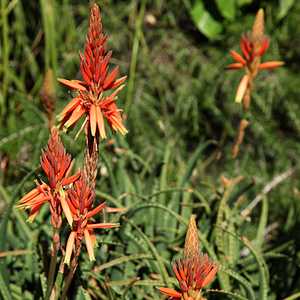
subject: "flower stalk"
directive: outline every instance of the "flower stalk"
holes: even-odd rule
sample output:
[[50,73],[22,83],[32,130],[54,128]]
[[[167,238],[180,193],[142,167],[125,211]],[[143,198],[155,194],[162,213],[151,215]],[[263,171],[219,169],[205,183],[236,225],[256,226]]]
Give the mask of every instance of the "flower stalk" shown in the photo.
[[159,290],[162,294],[168,296],[168,299],[175,300],[201,300],[203,299],[201,294],[202,288],[208,285],[213,281],[218,270],[218,266],[209,258],[207,254],[203,255],[200,251],[199,244],[199,238],[194,215],[192,215],[190,219],[184,247],[184,254],[182,259],[176,260],[173,264],[173,271],[178,282],[179,286],[179,291],[165,287],[160,287]]
[[[261,70],[272,70],[284,65],[284,61],[272,61],[262,62],[262,58],[268,49],[270,44],[270,40],[264,33],[264,10],[260,9],[257,13],[252,29],[252,31],[242,35],[240,42],[241,55],[233,49],[229,52],[235,63],[228,64],[227,68],[229,70],[244,70],[244,74],[238,86],[235,98],[235,102],[242,103],[245,115],[249,111],[251,100],[251,95],[254,88],[254,81]],[[240,146],[243,142],[245,130],[250,124],[245,116],[240,123],[235,142],[232,148],[232,157],[236,158],[239,152]]]
[[234,70],[243,69],[245,73],[240,82],[236,93],[235,102],[243,104],[244,111],[248,111],[250,106],[251,99],[251,95],[254,85],[254,80],[261,70],[272,70],[285,64],[281,61],[275,61],[261,62],[263,56],[269,48],[270,40],[264,33],[264,10],[260,9],[257,14],[251,32],[242,35],[240,42],[240,47],[242,54],[240,54],[234,50],[229,51],[231,56],[235,62],[227,66],[227,69]]
[[[19,201],[18,208],[29,209],[29,221],[33,222],[43,205],[48,204],[51,214],[51,224],[53,228],[53,238],[50,263],[47,284],[46,299],[66,299],[68,291],[77,269],[79,258],[84,241],[90,262],[97,260],[94,251],[96,244],[95,230],[115,228],[120,225],[116,223],[95,222],[95,219],[106,210],[106,202],[95,203],[95,191],[100,142],[107,137],[107,126],[113,130],[124,135],[127,131],[123,123],[121,112],[116,103],[118,93],[123,89],[126,76],[117,79],[120,67],[117,66],[110,70],[109,65],[112,53],[106,50],[107,36],[103,34],[99,7],[94,3],[91,7],[89,25],[84,52],[80,57],[80,69],[83,80],[73,80],[59,79],[60,83],[66,86],[74,92],[75,96],[66,106],[59,116],[60,127],[66,129],[75,126],[81,117],[85,117],[82,128],[86,136],[86,147],[82,171],[70,176],[72,165],[71,155],[67,154],[61,141],[57,129],[53,127],[47,146],[41,156],[41,166],[48,180],[36,182],[36,187]],[[54,100],[51,77],[51,71],[46,77],[41,94],[42,100],[47,113],[50,126],[53,122]],[[69,234],[66,240],[66,245],[61,245],[61,228],[65,223],[69,228]],[[56,270],[60,249],[63,256],[60,262],[60,266],[57,275]],[[108,208],[106,212],[118,212],[121,210]],[[67,222],[63,222],[65,218]]]
[[55,275],[56,271],[57,259],[58,253],[60,246],[60,238],[58,229],[54,229],[52,246],[51,257],[49,271],[47,283],[46,299],[50,299],[50,298],[54,291],[53,290]]

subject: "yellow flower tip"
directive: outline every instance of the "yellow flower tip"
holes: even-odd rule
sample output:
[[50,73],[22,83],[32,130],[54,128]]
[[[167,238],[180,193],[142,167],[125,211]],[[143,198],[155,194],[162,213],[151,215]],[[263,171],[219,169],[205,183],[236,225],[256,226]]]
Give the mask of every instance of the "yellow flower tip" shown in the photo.
[[[26,222],[31,223],[35,220],[35,218],[38,214],[40,210],[38,209],[37,211],[33,212],[31,211],[29,216],[27,220],[26,221]],[[30,206],[24,206],[26,207],[21,207],[25,209],[29,209],[32,207]]]
[[128,131],[125,127],[121,127],[123,128],[120,128],[120,132],[123,136],[127,134],[128,132]]
[[16,209],[25,209],[25,205],[21,203],[17,204],[15,206]]
[[63,120],[64,116],[63,114],[59,114],[57,117],[57,119],[59,123]]
[[260,8],[257,13],[256,18],[264,19],[264,9],[262,8]]
[[100,134],[101,139],[104,140],[107,138],[106,132],[105,131],[101,131]]
[[62,83],[66,80],[62,78],[61,78],[57,78],[57,81],[60,83]]
[[31,224],[31,222],[32,224],[37,214],[32,214],[34,215],[29,216],[27,220],[25,221],[27,222]]
[[243,99],[248,86],[249,81],[249,77],[248,75],[244,75],[238,87],[235,99],[236,104],[237,103],[241,103]]
[[119,131],[123,136],[127,134],[128,132],[128,131],[124,125],[120,122],[118,122],[114,127],[113,125],[113,129],[116,131]]

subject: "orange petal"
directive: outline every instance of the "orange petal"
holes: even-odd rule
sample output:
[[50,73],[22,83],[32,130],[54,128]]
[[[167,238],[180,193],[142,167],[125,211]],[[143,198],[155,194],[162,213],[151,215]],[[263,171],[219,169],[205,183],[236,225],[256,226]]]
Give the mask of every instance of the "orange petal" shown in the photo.
[[58,78],[58,81],[62,84],[72,89],[76,89],[80,91],[85,91],[86,89],[85,87],[80,84],[82,84],[84,83],[78,80],[68,80],[60,78]]
[[66,200],[68,205],[70,209],[72,214],[75,215],[77,214],[77,209],[74,205],[72,201],[70,201],[70,200],[67,196]]
[[206,277],[202,283],[202,287],[203,287],[211,283],[215,277],[216,274],[218,270],[218,267],[215,265],[214,264],[212,269]]
[[174,298],[178,298],[180,299],[182,295],[181,293],[177,292],[177,291],[170,288],[161,287],[160,289],[159,287],[159,291],[163,294],[170,297]]
[[101,138],[104,139],[107,137],[106,135],[104,121],[102,112],[99,106],[97,106],[96,109],[97,123],[100,135]]
[[227,69],[231,70],[240,69],[244,67],[244,65],[240,63],[231,63],[233,64],[228,64],[230,65],[226,66],[226,70]]
[[76,172],[78,173],[69,177],[65,178],[61,181],[61,185],[63,186],[68,185],[74,182],[80,177],[81,173],[80,172]]
[[17,205],[16,208],[30,208],[32,206],[38,205],[48,201],[51,199],[49,196],[45,196],[44,194],[38,194],[37,196],[31,199]]
[[65,257],[64,259],[64,263],[68,265],[70,264],[70,261],[73,249],[76,233],[72,231],[69,236],[66,247]]
[[85,112],[84,108],[80,105],[73,111],[73,112],[68,120],[65,124],[66,129],[67,128],[73,125]]
[[119,72],[119,66],[116,66],[106,77],[103,84],[103,89],[105,90],[111,88],[112,84],[113,84]]
[[106,212],[111,213],[122,213],[127,211],[128,209],[129,208],[125,208],[119,207],[121,208],[110,207],[106,207]]
[[269,61],[267,62],[262,63],[259,65],[259,69],[261,70],[268,69],[272,69],[283,66],[284,64],[284,62],[282,61]]
[[242,64],[243,65],[247,64],[246,63],[246,60],[237,52],[233,50],[232,51],[231,49],[230,54],[235,61]]
[[187,281],[186,273],[186,269],[184,264],[179,261],[178,264],[178,271],[180,275],[181,278],[185,281]]
[[90,229],[105,229],[116,228],[120,226],[118,223],[98,223],[94,224],[87,224],[87,228]]
[[95,136],[96,132],[97,121],[96,108],[96,107],[93,103],[90,108],[89,114],[90,118],[90,124],[92,136]]
[[247,88],[248,86],[249,81],[249,77],[248,75],[244,75],[238,87],[235,99],[235,102],[240,103],[241,103],[244,96]]
[[[125,84],[121,85],[108,97],[111,98],[115,98],[117,94],[125,87]],[[115,100],[117,99],[113,99]]]
[[22,197],[19,201],[19,204],[16,205],[16,207],[20,207],[21,205],[30,201],[36,197],[40,194],[40,191],[36,188],[34,189],[27,194]]
[[95,215],[99,212],[106,207],[106,203],[104,202],[102,203],[92,210],[93,211],[88,212],[86,217],[89,218],[93,217]]
[[92,243],[93,249],[97,244],[96,235],[92,232],[94,231],[89,231]]
[[81,99],[79,98],[75,98],[70,101],[59,115],[59,121],[61,121],[65,116],[67,114],[72,111],[79,105],[80,105]]
[[173,265],[173,271],[178,281],[182,280],[182,279],[178,271],[178,267],[176,261]]
[[24,203],[31,200],[37,196],[38,194],[42,193],[42,191],[46,186],[46,184],[41,184],[37,186],[38,187],[34,189],[25,195],[20,199],[19,203]]
[[86,229],[85,231],[84,229],[84,233],[86,245],[90,261],[94,261],[95,259],[93,246],[93,242],[90,235],[89,231]]
[[111,88],[113,89],[119,86],[126,80],[127,76],[124,76],[116,80],[113,84]]

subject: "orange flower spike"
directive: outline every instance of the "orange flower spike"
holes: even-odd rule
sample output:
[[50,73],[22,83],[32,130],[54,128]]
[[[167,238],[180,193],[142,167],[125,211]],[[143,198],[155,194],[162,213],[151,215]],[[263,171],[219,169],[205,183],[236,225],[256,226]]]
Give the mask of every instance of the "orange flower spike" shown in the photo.
[[211,283],[214,279],[218,270],[217,264],[210,260],[207,254],[204,255],[200,253],[199,246],[198,232],[194,215],[192,215],[190,219],[185,241],[184,251],[184,255],[183,259],[178,260],[173,263],[173,271],[178,282],[180,291],[177,291],[170,288],[159,288],[161,293],[170,297],[169,299],[183,299],[188,300],[201,299],[201,289]]
[[[119,132],[124,135],[128,132],[123,124],[121,114],[115,103],[118,94],[124,86],[120,85],[126,80],[126,76],[116,79],[120,68],[116,66],[108,73],[108,67],[112,52],[106,52],[106,46],[107,38],[102,31],[102,25],[99,7],[94,3],[91,8],[89,24],[84,53],[80,55],[80,69],[83,81],[75,80],[57,79],[60,83],[77,92],[77,96],[67,105],[60,115],[59,118],[62,127],[68,128],[76,124],[78,120],[85,116],[85,120],[89,129],[89,133],[94,137],[104,139],[106,138],[105,119],[112,129]],[[104,95],[105,91],[116,89],[111,95]],[[109,99],[109,105],[107,102]]]
[[[105,202],[101,203],[101,204],[94,208],[92,207],[94,201],[95,195],[91,188],[87,184],[82,174],[81,176],[75,183],[72,188],[68,191],[66,202],[72,215],[73,222],[71,226],[72,227],[72,231],[69,238],[70,242],[70,247],[68,248],[69,252],[66,252],[65,263],[69,264],[72,253],[70,249],[74,249],[71,245],[80,244],[82,239],[84,238],[88,254],[91,261],[95,260],[94,250],[95,240],[95,236],[93,233],[93,229],[104,229],[115,228],[119,226],[119,224],[113,223],[92,223],[91,220],[94,216],[102,211],[106,206]],[[74,241],[72,240],[74,235]]]
[[65,210],[61,201],[61,192],[64,186],[74,183],[79,177],[79,173],[72,176],[68,176],[71,168],[71,156],[67,154],[61,141],[58,132],[56,128],[53,128],[47,146],[42,152],[40,163],[43,170],[47,178],[48,183],[42,182],[41,184],[37,183],[37,187],[23,197],[19,202],[16,208],[30,209],[29,217],[28,221],[32,222],[37,215],[42,206],[46,203],[50,203],[51,221],[52,225],[56,228],[60,228],[62,211],[63,209],[69,222],[71,216],[68,212],[68,208]]
[[261,58],[266,52],[269,47],[270,41],[268,37],[264,33],[264,13],[263,9],[260,9],[257,14],[251,32],[246,34],[243,34],[240,41],[240,47],[242,55],[233,50],[229,52],[236,63],[229,64],[226,68],[230,70],[245,69],[245,74],[240,83],[237,91],[235,101],[239,103],[243,102],[245,110],[249,109],[248,108],[248,103],[250,99],[252,83],[257,74],[261,70],[269,70],[277,68],[285,64],[284,62],[278,61],[273,61],[265,62],[261,63]]

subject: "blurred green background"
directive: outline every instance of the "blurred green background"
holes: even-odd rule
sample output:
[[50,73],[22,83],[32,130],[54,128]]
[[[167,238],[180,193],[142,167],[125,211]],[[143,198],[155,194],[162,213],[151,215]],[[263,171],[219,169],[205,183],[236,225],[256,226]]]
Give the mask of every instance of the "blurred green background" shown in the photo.
[[[121,229],[98,234],[99,246],[95,265],[88,263],[85,254],[72,291],[71,299],[161,299],[155,286],[172,284],[170,262],[182,249],[187,221],[191,213],[196,213],[203,249],[224,266],[212,288],[224,289],[227,293],[207,292],[208,299],[281,299],[300,292],[300,197],[298,177],[300,118],[299,96],[300,18],[300,2],[289,0],[258,1],[246,0],[126,0],[95,1],[100,5],[104,30],[109,36],[108,47],[113,50],[112,63],[120,65],[122,75],[128,74],[127,86],[120,95],[117,105],[124,109],[125,123],[130,133],[124,138],[115,135],[101,146],[97,194],[99,199],[106,199],[109,204],[130,209],[121,219]],[[34,224],[25,223],[26,213],[17,211],[13,206],[21,196],[34,186],[33,180],[39,177],[39,156],[48,139],[47,118],[39,97],[45,74],[51,67],[56,78],[79,79],[79,52],[83,50],[88,23],[89,1],[49,0],[31,1],[1,0],[0,93],[0,255],[0,299],[40,299],[43,288],[43,258],[47,257],[51,232],[48,220],[49,214],[46,206]],[[258,8],[264,8],[266,17],[266,33],[271,39],[271,45],[263,60],[283,60],[287,65],[272,72],[262,72],[257,79],[249,116],[251,123],[237,159],[231,159],[231,150],[240,119],[243,115],[241,107],[234,102],[235,92],[242,73],[225,71],[225,66],[232,61],[228,53],[230,49],[239,50],[239,40],[242,33],[250,30]],[[66,147],[76,160],[76,168],[80,167],[83,156],[84,140],[82,136],[75,140],[77,129],[62,135]],[[232,178],[242,175],[246,179],[226,198],[220,179],[221,175]],[[55,82],[56,113],[60,112],[72,95]],[[243,218],[240,213],[263,191],[267,191],[248,218]],[[21,255],[7,254],[6,250],[25,250]],[[246,235],[252,246],[239,239]]]

